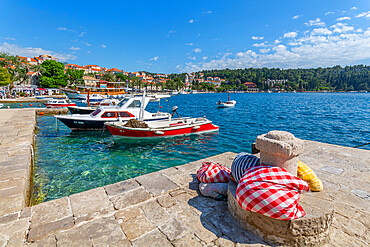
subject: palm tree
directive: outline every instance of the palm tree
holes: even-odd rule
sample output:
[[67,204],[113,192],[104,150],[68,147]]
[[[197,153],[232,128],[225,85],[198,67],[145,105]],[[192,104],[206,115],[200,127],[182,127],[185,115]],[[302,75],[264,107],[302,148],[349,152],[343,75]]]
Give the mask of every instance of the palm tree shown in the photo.
[[112,72],[107,72],[109,73],[105,73],[102,77],[102,81],[103,80],[110,82],[114,82],[116,81],[116,77],[115,76]]

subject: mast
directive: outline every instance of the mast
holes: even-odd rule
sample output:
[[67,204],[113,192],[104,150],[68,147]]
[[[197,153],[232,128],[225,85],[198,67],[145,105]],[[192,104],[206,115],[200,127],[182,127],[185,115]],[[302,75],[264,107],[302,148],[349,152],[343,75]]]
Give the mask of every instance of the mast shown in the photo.
[[90,91],[88,88],[87,95],[87,107],[91,106],[90,105]]
[[229,91],[228,94],[228,101],[230,101]]
[[141,102],[140,110],[139,115],[139,120],[141,120],[141,122],[144,118],[144,112],[145,96],[145,90],[144,90]]

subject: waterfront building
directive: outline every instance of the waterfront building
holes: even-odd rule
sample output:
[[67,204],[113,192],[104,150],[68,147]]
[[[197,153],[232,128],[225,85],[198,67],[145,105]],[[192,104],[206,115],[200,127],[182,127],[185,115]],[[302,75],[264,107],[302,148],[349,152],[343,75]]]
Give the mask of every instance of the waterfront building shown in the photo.
[[40,85],[39,80],[41,76],[40,72],[34,72],[30,71],[26,73],[27,78],[24,82],[23,84],[26,86],[28,86],[33,85],[38,86]]
[[242,84],[245,85],[247,87],[247,91],[252,92],[258,92],[259,90],[259,88],[257,88],[255,83],[251,82],[246,82]]
[[90,87],[97,87],[97,86],[99,82],[101,80],[96,78],[96,77],[84,75],[83,78],[83,82],[85,86]]

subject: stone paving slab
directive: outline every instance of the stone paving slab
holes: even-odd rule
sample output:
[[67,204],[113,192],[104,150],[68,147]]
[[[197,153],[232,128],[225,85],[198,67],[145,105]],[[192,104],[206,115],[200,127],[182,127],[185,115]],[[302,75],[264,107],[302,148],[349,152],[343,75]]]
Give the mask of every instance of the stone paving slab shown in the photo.
[[21,210],[29,203],[29,183],[31,176],[33,142],[34,131],[36,124],[35,111],[31,109],[1,109],[0,112],[0,215],[10,214]]

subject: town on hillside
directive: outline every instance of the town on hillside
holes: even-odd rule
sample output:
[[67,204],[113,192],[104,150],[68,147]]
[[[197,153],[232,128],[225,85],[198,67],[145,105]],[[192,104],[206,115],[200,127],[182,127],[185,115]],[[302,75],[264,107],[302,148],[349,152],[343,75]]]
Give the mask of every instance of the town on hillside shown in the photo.
[[58,62],[57,58],[46,54],[35,57],[12,56],[2,53],[0,59],[0,96],[33,95],[58,93],[58,88],[64,88],[84,90],[91,90],[98,88],[112,88],[119,89],[123,92],[140,92],[144,89],[153,92],[171,92],[176,91],[184,93],[195,92],[222,92],[226,91],[243,92],[280,92],[291,91],[295,92],[314,91],[367,91],[369,86],[367,80],[369,73],[369,66],[358,65],[344,68],[337,66],[329,68],[303,69],[291,69],[285,70],[264,68],[260,69],[251,68],[232,70],[226,69],[177,74],[153,73],[143,71],[129,72],[116,68],[108,68],[97,65],[81,65]]
[[[12,94],[29,95],[38,94],[42,94],[46,91],[53,93],[58,92],[58,87],[67,87],[75,89],[76,87],[95,88],[113,87],[116,88],[124,88],[128,91],[134,90],[139,91],[143,89],[150,91],[171,91],[175,90],[184,92],[197,91],[215,91],[228,81],[219,77],[205,77],[203,72],[193,72],[185,75],[183,79],[175,74],[153,73],[141,71],[137,72],[129,72],[116,68],[108,68],[97,65],[81,65],[69,63],[60,63],[57,58],[46,54],[40,55],[36,57],[12,56],[5,54],[0,55],[0,64],[3,70],[0,73],[0,85],[10,85]],[[245,82],[243,90],[251,92],[255,92],[259,91],[254,82]],[[53,64],[61,70],[65,76],[59,75],[54,75],[49,71],[54,71]],[[52,84],[47,77],[56,79]]]

